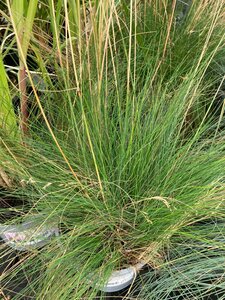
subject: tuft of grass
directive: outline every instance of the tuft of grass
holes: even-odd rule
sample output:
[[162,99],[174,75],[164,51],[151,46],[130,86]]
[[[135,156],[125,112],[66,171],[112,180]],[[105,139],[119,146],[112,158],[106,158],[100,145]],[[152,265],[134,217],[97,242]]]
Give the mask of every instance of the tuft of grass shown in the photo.
[[223,220],[206,220],[198,224],[187,227],[181,234],[180,238],[175,237],[172,242],[168,251],[166,259],[163,265],[157,270],[150,270],[142,276],[134,289],[135,293],[135,299],[204,299],[212,299],[223,299],[225,287],[224,276],[224,225]]
[[[224,227],[218,223],[214,232],[211,224],[200,226],[198,222],[211,219],[224,220],[224,177],[225,159],[224,128],[221,120],[224,111],[214,110],[223,81],[221,74],[211,71],[217,61],[224,57],[223,1],[194,2],[182,22],[176,22],[176,1],[98,1],[51,1],[42,3],[47,12],[38,15],[50,16],[49,26],[38,23],[42,27],[38,33],[34,26],[31,47],[47,88],[41,92],[37,90],[28,68],[22,44],[18,43],[32,89],[30,97],[38,105],[38,116],[31,115],[29,131],[31,135],[26,138],[26,146],[4,137],[0,153],[3,161],[0,165],[13,178],[14,186],[11,193],[26,200],[23,206],[10,209],[20,213],[20,217],[10,222],[25,220],[37,214],[45,223],[50,217],[58,222],[61,234],[43,248],[22,254],[18,263],[1,274],[2,286],[6,288],[8,282],[19,283],[23,272],[29,280],[29,285],[13,298],[20,299],[26,296],[36,299],[94,299],[100,286],[104,285],[113,270],[121,268],[142,260],[162,276],[153,280],[152,273],[148,274],[149,279],[140,294],[140,298],[150,293],[153,299],[164,299],[182,286],[182,293],[187,299],[202,292],[208,295],[214,293],[211,283],[203,286],[199,277],[200,272],[206,271],[217,288],[224,290],[223,271],[214,276],[211,263],[220,261],[218,255],[212,262],[210,257],[220,248],[223,256],[223,247],[215,242],[215,236],[223,233]],[[10,251],[6,245],[2,245],[2,257]],[[187,275],[193,284],[187,286],[184,281]],[[176,269],[181,271],[182,280],[177,276]],[[193,272],[189,272],[188,263],[192,264]],[[42,36],[43,29],[46,35]]]

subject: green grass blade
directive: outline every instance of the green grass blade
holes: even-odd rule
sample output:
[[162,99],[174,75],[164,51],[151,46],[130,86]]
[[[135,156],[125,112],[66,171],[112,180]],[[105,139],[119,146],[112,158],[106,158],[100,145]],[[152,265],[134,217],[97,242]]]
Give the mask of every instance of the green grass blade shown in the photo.
[[17,119],[14,112],[10,90],[8,85],[8,81],[6,72],[4,67],[2,55],[0,53],[0,106],[0,125],[3,130],[10,136],[12,136],[17,135],[19,131],[18,130]]

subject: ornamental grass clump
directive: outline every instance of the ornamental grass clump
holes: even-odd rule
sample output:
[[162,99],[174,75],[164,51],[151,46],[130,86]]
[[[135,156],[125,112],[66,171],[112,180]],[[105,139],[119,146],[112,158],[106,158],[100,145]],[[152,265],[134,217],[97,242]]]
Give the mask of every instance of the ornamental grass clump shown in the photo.
[[137,299],[189,299],[224,299],[225,282],[223,278],[224,276],[224,233],[225,229],[223,221],[214,219],[198,223],[193,226],[189,226],[179,233],[179,238],[174,237],[172,245],[166,254],[165,261],[159,270],[150,270],[143,275],[136,284],[131,296]]
[[[213,233],[211,222],[223,222],[225,217],[224,197],[225,185],[225,152],[223,117],[223,109],[217,110],[215,106],[223,107],[220,96],[223,79],[213,68],[216,63],[221,63],[224,56],[223,1],[194,2],[181,22],[177,22],[176,1],[156,1],[91,1],[87,3],[78,1],[57,2],[51,1],[45,7],[50,17],[50,25],[47,30],[44,24],[38,32],[34,27],[29,50],[36,58],[44,79],[46,88],[41,96],[37,92],[21,48],[21,55],[33,92],[32,96],[38,107],[38,115],[30,115],[29,134],[25,138],[25,143],[16,143],[6,136],[2,141],[1,152],[2,161],[1,166],[14,182],[11,193],[24,199],[23,207],[14,207],[21,215],[12,222],[25,221],[33,216],[38,217],[44,225],[51,220],[58,224],[60,235],[54,237],[42,248],[20,253],[20,261],[1,274],[2,287],[7,289],[7,283],[12,282],[17,286],[24,272],[30,283],[13,299],[24,299],[25,295],[35,299],[94,299],[99,291],[106,283],[113,270],[121,269],[141,261],[160,273],[160,278],[152,284],[151,279],[146,281],[146,287],[140,293],[140,300],[151,290],[152,299],[164,299],[173,289],[169,286],[174,277],[174,260],[183,276],[189,275],[191,284],[187,289],[184,281],[177,280],[174,284],[174,293],[182,282],[184,298],[195,294],[198,284],[199,270],[211,271],[211,248],[223,254],[223,244],[215,241],[214,236],[223,232],[223,227],[216,225]],[[216,274],[218,280],[213,283],[223,290],[224,271]],[[49,38],[47,43],[43,35],[41,47],[38,43],[43,29]],[[2,244],[2,257],[12,250]],[[187,262],[193,265],[193,272],[188,273]],[[168,283],[163,290],[159,287],[166,279]],[[50,68],[55,77],[49,75]]]

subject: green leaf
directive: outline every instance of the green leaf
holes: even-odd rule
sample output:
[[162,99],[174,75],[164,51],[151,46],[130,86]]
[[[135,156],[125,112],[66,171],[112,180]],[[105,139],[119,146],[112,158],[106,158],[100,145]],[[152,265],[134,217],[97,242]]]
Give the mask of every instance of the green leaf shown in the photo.
[[13,107],[11,98],[10,91],[7,80],[7,75],[4,67],[2,55],[0,53],[0,127],[4,129],[8,134],[18,134],[18,129],[17,125],[16,118]]

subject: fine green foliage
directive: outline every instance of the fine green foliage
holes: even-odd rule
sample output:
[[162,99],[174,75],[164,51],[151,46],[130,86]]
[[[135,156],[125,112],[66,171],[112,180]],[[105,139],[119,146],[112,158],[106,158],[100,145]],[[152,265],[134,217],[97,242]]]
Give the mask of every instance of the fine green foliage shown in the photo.
[[224,234],[225,230],[224,223],[219,220],[205,222],[188,228],[181,233],[182,238],[182,243],[177,242],[176,237],[167,254],[166,262],[160,269],[155,271],[151,270],[140,278],[141,282],[137,282],[134,299],[165,299],[169,300],[176,299],[209,299],[213,295],[214,299],[224,299],[225,283],[223,279],[224,273],[224,257],[225,253],[224,244]]
[[[94,299],[100,287],[106,283],[112,271],[142,261],[148,264],[161,275],[153,279],[153,272],[148,274],[145,286],[139,293],[141,299],[164,299],[182,286],[183,299],[213,294],[216,288],[224,291],[224,271],[213,268],[213,264],[219,264],[221,257],[216,255],[218,251],[224,258],[224,249],[221,241],[216,242],[216,236],[224,236],[224,226],[220,224],[225,218],[224,193],[225,171],[223,111],[223,103],[219,96],[224,79],[215,69],[216,64],[224,59],[223,1],[195,1],[181,21],[177,21],[176,1],[100,1],[46,1],[41,4],[48,12],[39,11],[40,16],[50,17],[48,29],[38,20],[39,29],[34,29],[30,43],[30,51],[36,60],[43,77],[43,90],[39,92],[29,71],[28,75],[32,90],[30,98],[36,104],[37,114],[31,114],[29,132],[24,145],[4,138],[0,153],[3,161],[0,165],[13,179],[14,185],[10,193],[25,200],[22,205],[9,209],[19,214],[18,219],[12,219],[10,223],[26,220],[35,215],[44,223],[53,219],[58,223],[60,235],[52,239],[45,247],[21,255],[21,261],[0,276],[5,289],[8,282],[19,283],[23,272],[29,280],[29,285],[13,299],[23,299],[25,295],[38,299]],[[2,257],[10,250],[6,245],[2,245]],[[203,284],[199,278],[200,271],[210,275],[203,278]],[[212,224],[206,225],[209,220],[216,220],[215,231]],[[176,274],[177,268],[183,274],[182,278]],[[185,283],[186,275],[192,284]],[[213,281],[202,286],[207,279]],[[24,59],[24,67],[28,69]]]

